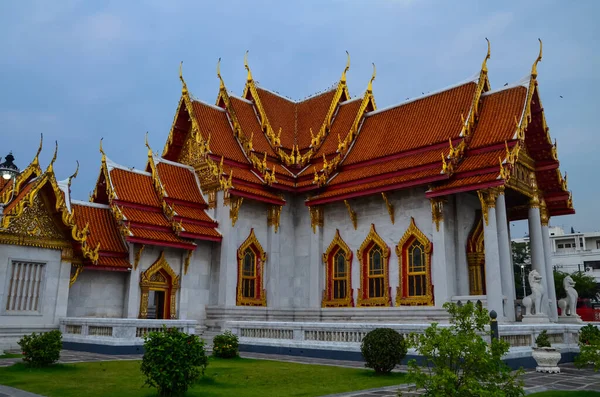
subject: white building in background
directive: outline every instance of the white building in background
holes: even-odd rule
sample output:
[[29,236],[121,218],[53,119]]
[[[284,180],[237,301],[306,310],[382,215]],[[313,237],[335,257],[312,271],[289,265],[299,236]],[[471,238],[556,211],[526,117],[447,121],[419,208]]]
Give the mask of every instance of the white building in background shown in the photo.
[[[554,269],[564,272],[571,273],[578,271],[584,271],[595,277],[597,282],[600,282],[600,232],[574,233],[565,233],[563,228],[554,226],[549,229],[551,242],[552,254],[551,258]],[[530,240],[526,236],[525,238],[513,239],[512,242],[526,242]]]

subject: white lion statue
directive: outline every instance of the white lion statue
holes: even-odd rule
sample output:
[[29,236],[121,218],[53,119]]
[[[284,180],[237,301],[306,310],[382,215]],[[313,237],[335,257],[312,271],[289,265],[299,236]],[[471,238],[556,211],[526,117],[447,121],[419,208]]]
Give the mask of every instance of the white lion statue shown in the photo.
[[528,278],[530,286],[532,293],[523,299],[523,304],[525,307],[525,315],[538,314],[543,314],[542,307],[543,298],[545,294],[545,290],[542,284],[542,277],[536,270],[532,270],[529,274]]
[[570,276],[566,276],[563,281],[563,286],[567,296],[564,298],[559,300],[558,305],[561,310],[561,317],[568,316],[576,316],[576,306],[578,298],[578,293],[574,288],[576,283],[574,281]]

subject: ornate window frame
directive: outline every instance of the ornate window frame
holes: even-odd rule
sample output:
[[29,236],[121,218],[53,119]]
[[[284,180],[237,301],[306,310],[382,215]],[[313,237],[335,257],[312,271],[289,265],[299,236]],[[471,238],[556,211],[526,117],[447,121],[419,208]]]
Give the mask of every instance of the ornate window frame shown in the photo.
[[[168,298],[168,305],[166,301],[165,306],[169,308],[169,319],[177,319],[176,302],[176,293],[180,286],[180,278],[170,266],[165,258],[164,251],[161,252],[157,260],[145,271],[140,274],[140,284],[141,292],[139,318],[143,319],[147,319],[148,310],[149,290],[158,290],[167,291],[165,298]],[[169,279],[166,283],[157,281],[153,276],[158,273],[162,273],[167,275]]]
[[[377,233],[374,224],[371,224],[370,230],[366,238],[361,245],[357,252],[358,258],[360,265],[360,285],[362,287],[358,289],[357,307],[380,306],[391,306],[391,289],[389,285],[389,269],[390,249],[383,239]],[[369,262],[368,255],[374,245],[380,246],[382,253],[382,257],[384,272],[383,276],[384,280],[384,297],[369,298],[369,287],[368,289],[369,278],[368,274],[369,268]]]
[[[266,306],[266,290],[263,288],[264,284],[264,267],[266,263],[267,256],[266,253],[257,239],[253,228],[252,228],[248,237],[240,246],[238,249],[237,254],[238,265],[236,303],[237,306]],[[245,253],[247,249],[251,249],[255,255],[256,260],[255,265],[256,284],[255,285],[255,298],[244,297],[242,293],[242,276]]]
[[466,253],[468,266],[469,282],[469,295],[486,295],[485,272],[485,247],[483,221],[483,217],[481,211],[477,211],[475,219],[467,240]]
[[[431,242],[425,235],[416,225],[413,217],[411,217],[410,225],[396,247],[399,265],[399,285],[397,289],[396,302],[396,306],[408,305],[412,306],[419,305],[434,305],[434,297],[432,280],[431,257],[433,246]],[[426,294],[421,296],[408,296],[408,267],[410,263],[409,258],[409,249],[415,240],[419,242],[424,248],[426,285]]]
[[[353,254],[350,248],[341,237],[338,229],[336,229],[336,233],[329,246],[323,255],[323,261],[325,265],[325,289],[323,292],[322,307],[354,307],[352,283],[352,262]],[[336,299],[334,296],[334,280],[335,259],[341,250],[344,254],[344,258],[346,262],[347,269],[346,282],[346,297],[342,299]]]

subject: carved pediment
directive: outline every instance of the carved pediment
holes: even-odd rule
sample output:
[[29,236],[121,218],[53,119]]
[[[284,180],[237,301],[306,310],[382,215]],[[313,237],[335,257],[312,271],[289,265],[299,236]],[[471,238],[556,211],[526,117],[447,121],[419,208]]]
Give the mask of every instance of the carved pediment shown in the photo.
[[68,239],[56,224],[46,205],[39,195],[34,198],[32,205],[25,208],[21,216],[13,220],[7,229],[9,233],[23,236],[34,237],[42,239],[57,240],[67,241]]

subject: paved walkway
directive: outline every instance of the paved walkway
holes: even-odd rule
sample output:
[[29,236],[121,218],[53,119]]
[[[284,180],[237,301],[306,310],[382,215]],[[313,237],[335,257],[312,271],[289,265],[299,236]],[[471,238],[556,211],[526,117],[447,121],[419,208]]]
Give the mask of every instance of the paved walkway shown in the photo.
[[[528,394],[551,390],[589,390],[600,391],[600,372],[596,373],[591,369],[576,369],[572,363],[560,365],[561,374],[547,374],[537,373],[533,370],[528,370],[524,376],[525,389]],[[274,355],[255,353],[241,353],[241,357],[308,364],[328,365],[355,368],[365,368],[362,362],[279,355]],[[109,355],[93,353],[63,350],[59,362],[66,363],[124,360],[140,360],[142,355]],[[411,385],[399,385],[374,389],[331,395],[323,397],[396,397],[398,390],[409,391]],[[38,395],[0,385],[0,397],[39,397]],[[12,359],[0,359],[0,367],[8,366],[21,361],[20,357]],[[394,371],[405,372],[406,366],[400,366]],[[406,393],[405,396],[417,396],[421,393]]]

